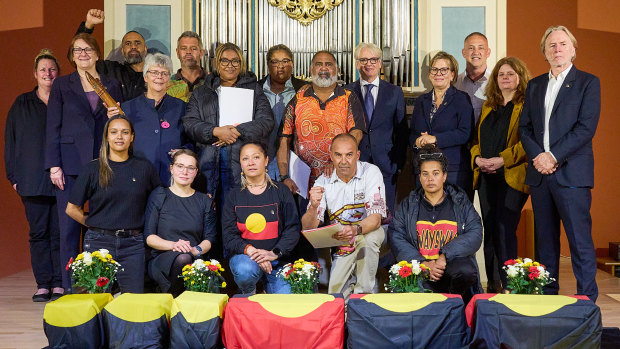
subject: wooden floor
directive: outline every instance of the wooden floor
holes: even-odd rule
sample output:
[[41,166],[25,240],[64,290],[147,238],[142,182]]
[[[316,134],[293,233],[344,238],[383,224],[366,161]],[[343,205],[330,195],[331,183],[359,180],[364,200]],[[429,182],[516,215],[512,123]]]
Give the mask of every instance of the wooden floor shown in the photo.
[[[42,327],[42,320],[45,303],[32,303],[31,297],[36,290],[34,286],[34,281],[31,271],[28,270],[0,279],[0,348],[41,348],[48,345]],[[599,270],[597,278],[600,294],[597,303],[602,310],[603,327],[620,327],[620,302],[606,294],[616,295],[617,300],[620,293],[620,279],[609,274]],[[570,265],[570,259],[562,258],[561,263],[560,276],[561,294],[575,294],[576,286]]]

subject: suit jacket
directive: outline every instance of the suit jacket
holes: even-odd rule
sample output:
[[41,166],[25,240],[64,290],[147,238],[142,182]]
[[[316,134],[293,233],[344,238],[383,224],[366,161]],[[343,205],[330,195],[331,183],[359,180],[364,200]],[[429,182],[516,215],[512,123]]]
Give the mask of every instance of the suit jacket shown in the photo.
[[450,86],[445,94],[443,102],[435,113],[431,122],[429,116],[432,106],[432,90],[416,99],[411,126],[411,143],[415,145],[415,141],[424,131],[436,137],[437,146],[448,159],[448,171],[470,171],[470,153],[468,147],[468,143],[472,137],[474,125],[474,112],[469,96],[464,92]]
[[[529,187],[524,184],[527,164],[525,151],[519,139],[518,128],[520,115],[523,107],[523,103],[515,104],[514,105],[509,124],[508,132],[506,136],[506,148],[498,154],[504,159],[504,177],[507,184],[514,189],[525,193],[529,193]],[[480,177],[480,169],[475,163],[475,158],[481,156],[480,141],[480,126],[493,109],[485,102],[482,108],[480,118],[477,125],[471,149],[471,165],[474,172],[473,183],[473,188],[478,190]]]
[[[364,115],[367,127],[367,132],[362,139],[359,146],[360,152],[360,161],[370,162],[372,157],[372,163],[378,166],[384,176],[392,175],[402,168],[405,160],[409,129],[405,113],[405,102],[402,88],[394,85],[383,80],[379,80],[379,88],[376,102],[372,117],[370,121],[364,107]],[[363,105],[364,97],[361,88],[360,79],[344,87],[354,92]]]
[[[558,162],[558,167],[555,172],[558,183],[563,186],[572,187],[587,187],[592,188],[594,184],[594,160],[592,146],[592,139],[595,133],[600,113],[600,82],[597,76],[578,70],[574,65],[568,73],[559,91],[553,107],[549,122],[549,140],[550,150]],[[542,176],[531,163],[536,156],[545,151],[543,146],[545,109],[544,104],[548,81],[548,72],[531,80],[528,84],[524,105],[520,120],[519,129],[522,143],[530,162],[527,170],[525,183],[531,186],[538,186],[542,180]]]
[[[107,118],[107,110],[99,99],[95,112],[92,112],[90,105],[82,86],[79,75],[77,71],[71,74],[57,78],[53,84],[48,103],[46,133],[45,169],[58,166],[62,168],[64,173],[68,175],[77,175],[81,172],[82,166],[91,160],[98,151],[100,144],[95,144],[95,118]],[[120,84],[114,79],[100,74],[100,80],[114,99],[118,102],[123,102]]]

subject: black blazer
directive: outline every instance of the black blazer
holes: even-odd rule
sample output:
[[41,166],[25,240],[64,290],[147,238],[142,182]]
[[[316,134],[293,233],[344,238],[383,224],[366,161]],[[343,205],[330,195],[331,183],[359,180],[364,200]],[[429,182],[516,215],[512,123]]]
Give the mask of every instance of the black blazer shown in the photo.
[[[370,122],[364,107],[364,114],[367,127],[367,132],[362,139],[359,146],[360,152],[360,160],[367,162],[372,158],[372,163],[378,166],[384,176],[392,175],[402,168],[405,160],[409,130],[405,113],[405,102],[402,88],[380,79],[376,104]],[[358,80],[344,87],[355,93],[362,104],[364,100],[360,80]]]
[[8,113],[5,131],[5,168],[7,177],[12,185],[17,183],[17,192],[22,196],[54,196],[54,187],[44,167],[44,157],[45,143],[41,140],[45,139],[46,121],[46,115],[47,105],[36,95],[37,87],[33,90],[18,96]]
[[[553,107],[549,122],[549,138],[550,150],[558,162],[558,168],[555,172],[559,185],[573,187],[587,187],[592,188],[594,184],[594,160],[592,146],[592,139],[595,134],[600,114],[601,105],[600,94],[600,82],[597,76],[578,70],[574,65],[568,73],[559,91]],[[543,176],[533,166],[531,160],[541,153],[545,151],[543,146],[545,109],[544,105],[549,73],[545,73],[531,80],[528,84],[519,126],[521,141],[529,160],[529,165],[527,169],[525,183],[531,186],[538,186]]]
[[464,92],[450,86],[445,94],[443,103],[439,107],[431,121],[429,116],[432,106],[432,90],[416,99],[411,125],[411,136],[410,140],[413,146],[422,132],[427,132],[437,138],[437,145],[448,159],[448,171],[470,171],[470,153],[468,147],[468,143],[472,138],[474,127],[474,112],[469,96]]
[[[71,175],[78,175],[85,164],[94,158],[93,154],[97,154],[101,144],[95,144],[95,118],[107,118],[107,111],[100,99],[94,114],[92,111],[88,100],[82,86],[79,75],[77,71],[68,75],[57,78],[53,84],[48,103],[46,133],[45,169],[58,166],[63,169],[64,174]],[[118,102],[123,102],[120,84],[114,79],[100,74],[101,81],[113,98]]]

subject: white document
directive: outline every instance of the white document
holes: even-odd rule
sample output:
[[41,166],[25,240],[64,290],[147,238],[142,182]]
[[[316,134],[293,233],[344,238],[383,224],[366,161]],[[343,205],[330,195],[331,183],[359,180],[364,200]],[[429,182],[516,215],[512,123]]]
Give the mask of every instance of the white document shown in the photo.
[[297,193],[304,198],[308,200],[309,182],[311,171],[310,167],[292,151],[290,151],[289,162],[289,177],[294,181],[298,188]]
[[323,248],[327,247],[340,246],[347,243],[333,238],[333,235],[341,231],[342,231],[342,226],[339,222],[331,225],[315,229],[305,230],[301,232],[306,238],[310,242],[314,248]]
[[226,87],[221,86],[219,94],[219,126],[231,125],[235,126],[247,122],[252,121],[253,109],[254,90],[242,88]]

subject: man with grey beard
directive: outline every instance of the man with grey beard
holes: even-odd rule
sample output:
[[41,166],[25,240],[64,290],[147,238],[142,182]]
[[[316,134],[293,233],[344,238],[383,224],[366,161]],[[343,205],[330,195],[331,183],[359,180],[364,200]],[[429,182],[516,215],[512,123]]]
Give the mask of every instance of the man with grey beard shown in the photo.
[[322,174],[330,176],[334,168],[330,158],[330,147],[332,139],[337,135],[343,133],[350,133],[359,143],[366,131],[363,108],[362,104],[355,94],[341,86],[337,86],[338,72],[338,66],[335,56],[327,51],[319,51],[313,56],[310,68],[313,83],[300,88],[287,106],[283,120],[281,135],[277,155],[277,161],[280,174],[279,180],[285,184],[293,193],[298,193],[298,186],[289,176],[289,151],[292,145],[294,151],[300,159],[310,166],[311,170],[310,182],[308,188],[312,187],[316,178]]
[[[144,59],[147,53],[147,48],[144,37],[139,33],[135,31],[129,31],[124,36],[121,43],[122,47],[121,51],[125,61],[123,64],[112,60],[99,60],[96,65],[97,72],[114,78],[120,82],[122,90],[123,100],[127,101],[146,93],[146,88],[143,73]],[[95,25],[103,23],[105,18],[103,10],[95,9],[90,9],[87,13],[85,23],[83,21],[75,34],[84,33],[92,34],[94,30]]]

